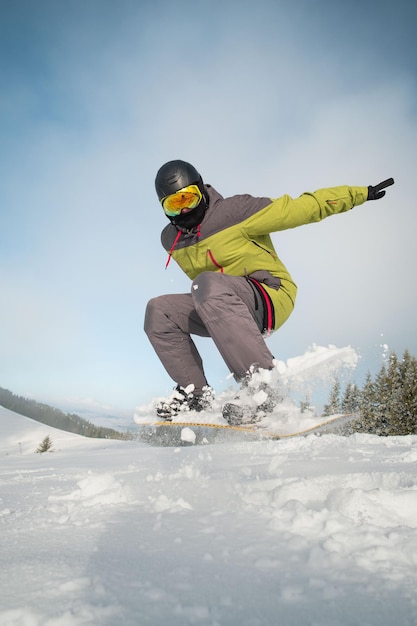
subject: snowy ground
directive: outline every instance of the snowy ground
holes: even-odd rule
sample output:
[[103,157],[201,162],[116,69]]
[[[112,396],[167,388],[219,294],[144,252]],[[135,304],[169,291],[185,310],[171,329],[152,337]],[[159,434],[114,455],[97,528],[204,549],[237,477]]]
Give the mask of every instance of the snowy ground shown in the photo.
[[[0,626],[185,626],[309,626],[416,626],[417,614],[417,436],[384,438],[367,435],[340,436],[326,435],[276,441],[222,443],[179,447],[151,447],[139,442],[93,440],[55,430],[0,408]],[[35,455],[34,450],[47,434],[53,441],[53,452]]]

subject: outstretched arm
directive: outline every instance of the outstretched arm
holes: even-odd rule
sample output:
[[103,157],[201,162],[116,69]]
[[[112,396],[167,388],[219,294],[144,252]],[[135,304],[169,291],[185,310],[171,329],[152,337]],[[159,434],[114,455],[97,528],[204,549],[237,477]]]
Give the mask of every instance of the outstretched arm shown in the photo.
[[376,186],[362,187],[356,187],[342,186],[318,190],[312,193],[305,193],[294,199],[289,196],[285,196],[272,200],[270,204],[247,221],[248,232],[259,235],[292,228],[311,223],[320,221],[332,215],[345,212],[369,200],[381,199],[385,194],[384,188],[393,184],[394,180],[390,178]]

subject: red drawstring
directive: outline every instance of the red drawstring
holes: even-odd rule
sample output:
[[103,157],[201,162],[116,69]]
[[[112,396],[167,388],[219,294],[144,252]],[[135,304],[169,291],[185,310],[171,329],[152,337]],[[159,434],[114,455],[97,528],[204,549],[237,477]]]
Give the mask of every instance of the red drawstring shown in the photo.
[[256,287],[262,298],[265,307],[264,324],[264,330],[268,335],[274,330],[275,322],[275,317],[273,304],[271,298],[266,290],[263,286],[262,283],[248,276],[247,279]]
[[[182,232],[180,229],[177,234],[170,250],[168,254],[168,258],[165,267],[166,270],[169,264],[174,250],[180,237],[181,237]],[[201,237],[200,224],[198,224],[197,229],[197,237],[199,238]]]
[[168,254],[167,263],[166,261],[165,269],[167,269],[171,259],[173,252],[180,237],[181,237],[182,231],[179,230],[176,236],[172,246]]

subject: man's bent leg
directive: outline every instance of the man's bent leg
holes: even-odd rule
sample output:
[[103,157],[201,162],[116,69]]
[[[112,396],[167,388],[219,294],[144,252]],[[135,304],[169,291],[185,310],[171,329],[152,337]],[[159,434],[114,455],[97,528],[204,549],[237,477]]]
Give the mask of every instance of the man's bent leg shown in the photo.
[[270,370],[273,366],[273,356],[266,344],[256,321],[259,311],[256,307],[260,304],[249,282],[244,278],[210,272],[203,272],[192,282],[192,295],[195,308],[204,325],[213,339],[226,364],[237,380],[243,379],[252,365],[256,364],[261,368]]
[[150,300],[147,306],[145,317],[144,329],[154,349],[170,377],[183,388],[193,384],[198,394],[207,383],[200,354],[190,336],[192,334],[209,337],[209,333],[194,309],[194,304],[190,294],[171,294],[159,296]]

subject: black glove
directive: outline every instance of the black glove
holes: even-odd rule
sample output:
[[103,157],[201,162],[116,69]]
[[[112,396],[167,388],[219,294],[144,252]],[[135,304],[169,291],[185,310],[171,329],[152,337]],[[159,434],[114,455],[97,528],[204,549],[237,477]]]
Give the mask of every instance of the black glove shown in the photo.
[[386,192],[382,190],[394,184],[394,178],[390,178],[380,183],[376,186],[368,186],[368,196],[367,200],[376,200],[382,198]]

